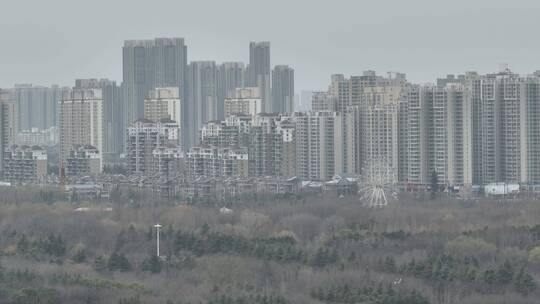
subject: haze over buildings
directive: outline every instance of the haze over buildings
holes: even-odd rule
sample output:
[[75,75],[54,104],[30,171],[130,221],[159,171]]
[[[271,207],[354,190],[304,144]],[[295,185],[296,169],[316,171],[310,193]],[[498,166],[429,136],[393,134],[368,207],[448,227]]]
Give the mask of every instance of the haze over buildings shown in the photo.
[[[409,59],[397,62],[388,58],[377,66],[379,54],[372,54],[372,44],[366,44],[342,67],[344,55],[356,40],[351,37],[322,60],[311,60],[309,68],[297,69],[318,47],[284,60],[292,49],[303,48],[304,36],[285,44],[279,42],[290,34],[284,33],[275,40],[244,40],[233,58],[223,59],[221,49],[198,50],[199,36],[146,36],[139,34],[116,44],[118,70],[122,71],[122,82],[98,77],[109,70],[105,60],[97,62],[103,70],[84,78],[76,78],[74,88],[20,84],[0,90],[2,116],[2,151],[16,155],[27,148],[11,148],[12,144],[29,143],[54,147],[58,143],[58,154],[53,148],[47,160],[53,164],[49,174],[68,172],[68,175],[100,174],[104,168],[126,171],[130,174],[177,176],[213,175],[289,178],[324,181],[339,175],[362,175],[366,166],[380,160],[394,173],[396,182],[413,187],[425,187],[435,175],[441,185],[480,185],[498,182],[533,184],[540,183],[538,154],[540,150],[538,82],[540,73],[519,75],[504,65],[495,73],[469,72],[476,64],[470,64],[456,77],[450,70],[440,69],[429,83],[413,81],[405,73],[394,70],[409,64]],[[371,65],[381,69],[392,63],[392,71],[382,75],[372,70],[360,69],[344,74],[367,57]],[[298,86],[298,79],[314,79],[324,72],[328,64],[332,64],[332,72],[325,75],[325,82]],[[408,52],[394,46],[398,58]],[[527,66],[529,72],[537,69],[532,59]],[[95,52],[107,50],[100,45],[92,45]],[[431,64],[418,64],[413,74]],[[436,15],[427,4],[424,13]],[[342,39],[338,30],[329,38]],[[325,50],[331,43],[322,43],[317,46]],[[374,31],[384,31],[384,27],[375,27]],[[403,14],[414,14],[405,8]],[[485,53],[480,61],[491,56]],[[228,41],[223,46],[236,44]]]
[[[46,2],[32,1],[32,9],[28,9],[28,1],[3,1],[0,7],[6,13],[0,20],[0,34],[3,40],[0,56],[0,87],[6,88],[18,83],[29,83],[46,86],[53,84],[70,87],[74,78],[108,78],[120,82],[122,78],[122,53],[118,47],[125,40],[158,37],[185,37],[189,45],[189,61],[212,60],[218,62],[247,61],[246,44],[250,41],[271,41],[273,65],[290,64],[296,69],[296,90],[317,90],[326,87],[328,75],[338,73],[353,75],[368,69],[380,71],[406,71],[410,81],[418,83],[431,82],[445,73],[456,74],[472,69],[482,74],[492,72],[494,64],[508,61],[516,72],[527,73],[540,65],[540,59],[537,55],[540,41],[528,38],[536,36],[536,17],[540,3],[534,0],[505,1],[501,0],[481,0],[477,1],[457,0],[444,4],[427,0],[395,1],[391,3],[344,0],[338,5],[332,2],[319,0],[273,1],[271,5],[264,1],[235,0],[206,2],[157,0],[152,2],[120,0],[114,1],[96,0],[91,2],[50,0]],[[80,24],[80,14],[72,12],[81,12],[88,16],[99,16],[99,24]],[[494,37],[505,37],[505,44]],[[256,7],[257,13],[245,13]],[[159,14],[148,14],[159,8]],[[240,14],[242,18],[231,18]]]

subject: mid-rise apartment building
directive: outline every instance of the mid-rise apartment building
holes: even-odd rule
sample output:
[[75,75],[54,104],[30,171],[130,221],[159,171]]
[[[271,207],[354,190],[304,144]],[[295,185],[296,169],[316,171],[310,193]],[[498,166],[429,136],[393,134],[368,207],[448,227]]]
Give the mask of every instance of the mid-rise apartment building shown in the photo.
[[248,166],[249,158],[247,148],[239,148],[235,149],[231,148],[209,147],[192,147],[187,154],[187,162],[188,172],[190,176],[221,177],[246,177],[249,175]]
[[4,180],[14,185],[25,184],[35,184],[44,183],[46,179],[48,166],[47,157],[47,151],[38,146],[22,146],[14,145],[4,151],[3,161],[4,167],[3,176]]
[[169,161],[176,161],[182,157],[180,146],[180,127],[177,122],[167,119],[162,119],[156,122],[146,119],[140,119],[132,124],[127,130],[127,152],[126,156],[129,173],[158,174],[174,174],[168,170],[167,172],[159,171],[163,168],[159,163],[168,157]]

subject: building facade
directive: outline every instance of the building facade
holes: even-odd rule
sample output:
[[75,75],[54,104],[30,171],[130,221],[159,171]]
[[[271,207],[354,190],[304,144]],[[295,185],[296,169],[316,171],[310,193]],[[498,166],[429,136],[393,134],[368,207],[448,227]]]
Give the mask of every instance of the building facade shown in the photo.
[[273,112],[275,111],[272,106],[272,101],[271,97],[272,93],[271,88],[271,69],[270,46],[270,42],[266,41],[261,42],[250,42],[249,49],[249,64],[247,68],[247,86],[252,87],[258,87],[260,90],[263,102],[263,112]]
[[[60,137],[59,146],[60,166],[65,168],[67,159],[71,152],[79,146],[91,146],[98,150],[101,156],[104,148],[103,98],[101,89],[78,89],[67,89],[62,92],[62,96],[59,102],[59,131]],[[99,167],[101,173],[103,166],[102,157],[100,156]]]
[[286,65],[276,65],[272,71],[272,111],[280,113],[290,113],[294,112],[295,108],[294,74],[294,69]]
[[106,79],[76,79],[75,89],[97,89],[101,90],[103,105],[103,149],[102,154],[105,158],[109,155],[118,155],[124,151],[124,144],[125,140],[124,135],[124,108],[121,88],[113,81]]
[[239,148],[235,149],[231,148],[209,147],[192,147],[187,154],[188,171],[190,176],[219,177],[247,177],[249,173],[248,168],[248,163],[249,159],[247,149],[245,148]]
[[179,158],[183,156],[177,152],[180,148],[180,129],[179,124],[171,120],[165,119],[156,122],[146,119],[140,119],[131,125],[127,130],[127,152],[126,156],[128,172],[140,174],[153,174],[160,173],[172,174],[172,172],[159,172],[160,165],[156,165],[156,160],[159,164],[160,158],[168,155],[172,158]]
[[71,177],[75,177],[94,176],[99,175],[102,171],[102,156],[98,148],[91,145],[74,145],[69,151],[65,161],[65,172],[66,176]]
[[175,87],[170,87],[166,88],[158,88],[151,90],[145,99],[144,108],[144,118],[154,121],[158,121],[162,119],[167,119],[175,121],[181,126],[182,124],[182,110],[179,89]]
[[182,127],[187,127],[183,134],[185,136],[184,145],[186,149],[199,143],[198,133],[203,124],[209,121],[217,120],[218,116],[217,75],[216,65],[214,61],[196,61],[190,63],[189,67],[188,80],[189,88],[188,101],[186,105],[184,113],[187,114],[183,117],[187,120]]
[[228,117],[232,115],[247,115],[254,116],[262,112],[262,100],[259,88],[255,87],[250,88],[238,88],[231,91],[229,95],[224,101],[224,116]]
[[296,158],[297,177],[302,180],[330,180],[335,174],[339,174],[342,167],[343,143],[342,128],[342,115],[338,112],[309,112],[305,113],[296,113],[294,117],[295,120]]
[[175,87],[179,88],[180,96],[180,100],[187,100],[187,74],[188,70],[187,55],[187,47],[183,38],[156,38],[151,40],[128,40],[124,42],[123,50],[123,81],[122,85],[123,93],[125,118],[123,131],[136,120],[144,117],[144,100],[147,96],[149,91],[159,87]]
[[38,146],[20,146],[14,145],[4,151],[3,162],[4,166],[3,179],[13,185],[26,184],[37,184],[44,183],[46,180],[48,166],[47,159],[47,151]]

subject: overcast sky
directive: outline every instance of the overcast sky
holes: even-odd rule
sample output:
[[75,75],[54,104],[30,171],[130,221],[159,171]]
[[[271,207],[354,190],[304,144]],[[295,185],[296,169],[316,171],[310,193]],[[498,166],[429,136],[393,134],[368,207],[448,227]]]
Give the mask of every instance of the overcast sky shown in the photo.
[[248,41],[271,40],[272,64],[289,64],[296,69],[296,90],[312,89],[319,90],[327,88],[331,73],[358,74],[369,68],[381,74],[390,71],[405,72],[410,80],[416,82],[434,82],[436,77],[475,69],[482,73],[497,71],[499,63],[507,62],[517,72],[525,74],[540,69],[540,0],[452,0],[448,1],[422,0],[367,1],[363,0],[202,0],[194,1],[172,0],[0,0],[0,87],[9,87],[16,83],[32,83],[42,85],[56,84],[72,86],[76,78],[108,78],[121,81],[122,75],[121,47],[124,40],[174,36],[185,38],[188,46],[188,60],[248,61]]

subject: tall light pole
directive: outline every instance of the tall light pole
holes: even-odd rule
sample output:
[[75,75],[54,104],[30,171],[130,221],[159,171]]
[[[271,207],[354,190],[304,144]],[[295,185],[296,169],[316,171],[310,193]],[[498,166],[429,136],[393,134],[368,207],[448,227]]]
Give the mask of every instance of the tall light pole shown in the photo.
[[156,227],[157,233],[157,257],[160,257],[160,228],[163,226],[158,223],[159,224],[154,225],[155,229]]

